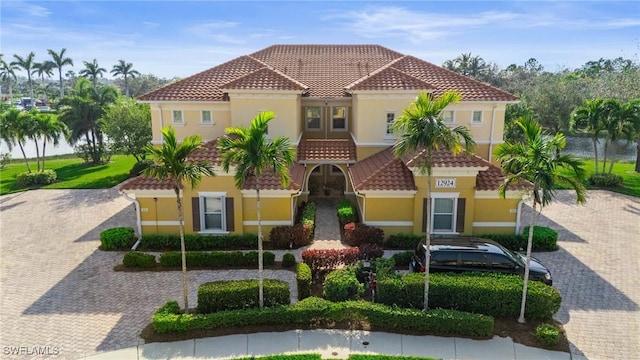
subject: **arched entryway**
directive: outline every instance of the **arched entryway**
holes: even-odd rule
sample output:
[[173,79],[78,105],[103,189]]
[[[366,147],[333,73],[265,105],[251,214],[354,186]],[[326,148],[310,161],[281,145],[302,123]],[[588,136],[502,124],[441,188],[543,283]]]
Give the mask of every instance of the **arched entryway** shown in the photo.
[[345,192],[349,192],[350,187],[346,170],[346,164],[318,164],[310,166],[305,183],[306,187],[305,191],[308,191],[310,197],[343,197]]

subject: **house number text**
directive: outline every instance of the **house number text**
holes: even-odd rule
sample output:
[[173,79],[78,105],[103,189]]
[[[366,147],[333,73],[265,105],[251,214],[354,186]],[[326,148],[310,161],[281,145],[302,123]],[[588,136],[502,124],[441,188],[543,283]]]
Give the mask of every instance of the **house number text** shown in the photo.
[[436,179],[435,187],[438,188],[455,188],[456,186],[456,179],[454,178],[452,179]]

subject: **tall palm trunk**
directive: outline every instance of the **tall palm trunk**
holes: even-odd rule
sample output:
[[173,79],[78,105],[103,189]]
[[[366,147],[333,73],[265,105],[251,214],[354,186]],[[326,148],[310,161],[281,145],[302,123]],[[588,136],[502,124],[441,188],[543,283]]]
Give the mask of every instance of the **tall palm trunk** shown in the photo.
[[615,161],[617,149],[617,143],[614,141],[612,141],[611,146],[611,153],[609,169],[609,174],[611,174],[613,169],[613,166]]
[[176,198],[178,211],[179,225],[180,242],[181,250],[182,274],[183,286],[183,292],[184,310],[185,314],[189,314],[188,291],[187,269],[186,266],[186,251],[184,235],[184,225],[183,216],[182,203],[179,192],[179,185],[174,185],[174,189],[176,194]]
[[37,170],[39,173],[40,169],[40,160],[39,151],[39,147],[38,143],[37,138],[35,135],[33,138],[34,144],[35,142],[36,154]]
[[536,223],[537,213],[536,211],[537,205],[536,195],[534,193],[532,213],[530,217],[529,230],[528,236],[526,257],[524,273],[524,281],[522,297],[520,314],[518,320],[519,323],[526,323],[525,317],[526,297],[528,289],[529,273],[531,257],[532,247],[532,241],[533,237],[534,225]]
[[261,310],[264,305],[263,275],[263,242],[262,238],[261,215],[261,207],[260,192],[259,177],[257,177],[256,182],[257,206],[258,237],[258,255],[259,277],[259,306]]
[[431,179],[432,175],[431,164],[431,152],[432,151],[428,150],[427,161],[428,161],[427,176],[427,197],[425,227],[426,232],[425,245],[425,263],[424,265],[425,269],[424,292],[424,302],[423,306],[424,310],[429,310],[429,289],[430,267],[430,247],[431,237],[430,233],[431,221]]
[[603,162],[602,173],[604,174],[606,170],[607,158],[608,152],[609,152],[608,148],[608,144],[609,144],[608,140],[605,140],[603,154]]
[[45,168],[45,151],[46,147],[47,139],[45,136],[43,140],[42,163],[42,169],[44,172]]
[[637,137],[636,140],[637,144],[636,149],[637,150],[636,157],[635,168],[635,172],[640,173],[640,137]]
[[594,148],[595,164],[595,173],[598,174],[599,165],[598,150],[598,139],[597,137],[593,137],[592,140]]
[[[58,67],[59,71],[59,77],[60,95],[61,100],[64,96],[64,92],[63,81],[61,69],[62,66],[60,66]],[[60,55],[62,56],[62,52]]]
[[17,142],[19,146],[21,151],[27,168],[27,172],[30,173],[31,173],[31,171],[28,160],[25,153],[24,148],[21,141],[19,141]]

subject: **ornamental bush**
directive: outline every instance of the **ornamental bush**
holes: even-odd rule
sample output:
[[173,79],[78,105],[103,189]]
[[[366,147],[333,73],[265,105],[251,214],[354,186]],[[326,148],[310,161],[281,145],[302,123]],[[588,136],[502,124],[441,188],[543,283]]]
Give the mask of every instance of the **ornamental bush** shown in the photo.
[[[469,274],[435,273],[430,275],[429,305],[436,308],[454,309],[493,316],[515,318],[519,316],[523,282],[519,276],[487,273]],[[385,304],[413,308],[421,308],[423,303],[424,285],[424,273],[415,273],[406,275],[399,279],[395,278],[378,279],[376,296],[378,301]],[[525,316],[531,319],[549,319],[560,309],[561,297],[557,290],[540,282],[530,281],[528,289]]]
[[364,285],[357,280],[356,275],[356,266],[352,265],[343,269],[335,270],[329,273],[325,278],[323,286],[323,294],[324,298],[330,301],[337,302],[351,300],[359,300],[364,292]]
[[382,245],[384,239],[384,235],[383,230],[363,224],[359,223],[355,223],[351,222],[344,225],[344,231],[348,246],[359,246],[362,244],[375,244]]
[[313,273],[325,273],[337,269],[338,266],[355,264],[359,259],[360,253],[358,248],[347,248],[345,249],[308,250],[305,250],[302,254],[302,259],[311,269]]
[[397,267],[401,267],[408,268],[409,265],[411,260],[414,253],[413,251],[406,251],[402,252],[393,254],[391,258],[394,260],[396,268]]
[[453,310],[437,309],[426,311],[385,306],[381,304],[359,301],[351,301],[335,303],[319,298],[312,297],[300,301],[293,305],[274,307],[261,309],[251,308],[244,310],[231,310],[205,314],[181,314],[177,303],[173,301],[166,304],[153,314],[152,321],[154,331],[158,333],[181,333],[199,330],[251,325],[304,324],[331,323],[354,319],[363,319],[374,327],[397,332],[410,332],[416,334],[422,334],[458,336],[492,337],[494,321],[492,317]]
[[613,174],[605,174],[599,173],[601,174],[592,174],[588,179],[589,184],[593,186],[606,188],[610,187],[614,187],[622,185],[623,181],[623,177],[619,175]]
[[133,251],[129,251],[124,255],[123,260],[123,266],[131,268],[152,268],[157,265],[155,255],[149,254]]
[[311,228],[309,225],[303,224],[297,224],[293,226],[281,226],[275,227],[270,231],[269,238],[271,246],[276,249],[284,249],[297,248],[311,244],[313,238]]
[[135,243],[136,239],[135,233],[133,228],[129,227],[118,227],[116,228],[112,228],[105,230],[100,233],[101,249],[104,250],[126,250],[130,248]]
[[[257,248],[257,235],[253,234],[237,235],[223,235],[219,236],[195,234],[185,234],[185,244],[186,250],[228,250],[232,249],[237,250],[249,250]],[[176,251],[180,251],[180,236],[172,234],[144,234],[141,238],[140,250]]]
[[288,268],[295,266],[297,262],[295,258],[294,254],[290,253],[286,253],[283,255],[282,262],[282,266]]
[[415,234],[391,234],[385,243],[385,248],[392,249],[413,250],[418,247],[419,242],[425,238],[425,235]]
[[[258,265],[258,253],[255,251],[246,252],[236,251],[225,252],[219,251],[209,252],[189,251],[185,253],[187,266],[190,267],[222,268],[231,267],[245,267]],[[180,252],[165,252],[160,255],[160,264],[164,267],[180,267],[182,263]],[[263,254],[263,261],[264,265],[274,265],[275,261],[275,254],[266,250]]]
[[[532,250],[535,246],[535,251],[553,251],[557,250],[557,245],[558,233],[554,230],[548,227],[538,226],[534,226],[533,236],[532,243]],[[529,226],[526,226],[523,230],[522,235],[520,235],[524,238],[525,250],[529,231]]]
[[558,327],[545,323],[540,325],[536,327],[534,334],[537,340],[545,346],[550,347],[556,346],[559,342],[560,338],[560,330]]
[[302,300],[310,296],[311,292],[312,280],[312,273],[310,267],[306,263],[302,262],[296,265],[296,277],[298,293],[298,299]]
[[46,170],[35,172],[27,172],[18,174],[16,178],[16,183],[17,187],[21,188],[33,186],[38,186],[51,184],[55,182],[57,178],[56,172],[52,169],[44,169]]
[[340,224],[343,225],[352,222],[357,222],[357,213],[355,208],[349,199],[344,198],[339,200],[338,200],[336,205],[338,218]]
[[[198,303],[197,307],[198,313],[203,314],[236,309],[245,309],[259,307],[259,285],[258,280],[253,279],[249,280],[230,280],[210,282],[200,285],[198,289]],[[282,280],[268,279],[264,279],[263,282],[264,307],[270,307],[284,305],[290,304],[290,293],[288,283]]]

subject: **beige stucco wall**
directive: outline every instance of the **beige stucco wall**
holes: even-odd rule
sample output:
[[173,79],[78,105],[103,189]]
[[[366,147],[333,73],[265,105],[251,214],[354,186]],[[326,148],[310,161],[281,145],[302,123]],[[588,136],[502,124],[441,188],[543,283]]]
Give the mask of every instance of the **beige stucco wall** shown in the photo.
[[[231,116],[230,107],[228,102],[152,102],[150,105],[152,120],[152,143],[159,144],[162,142],[161,128],[170,126],[174,128],[177,137],[179,141],[189,136],[196,135],[200,135],[204,141],[212,140],[224,134],[224,129],[232,124],[230,123]],[[201,121],[201,112],[204,110],[211,111],[213,124],[203,124]],[[173,123],[173,110],[182,111],[184,123]]]
[[274,138],[280,136],[288,137],[292,143],[297,141],[301,130],[300,127],[300,96],[295,94],[276,94],[272,95],[261,93],[257,94],[245,93],[233,93],[229,93],[230,99],[231,121],[232,126],[240,126],[249,127],[253,119],[262,111],[273,111],[276,117],[269,123],[269,137]]

